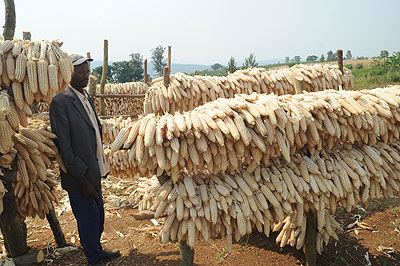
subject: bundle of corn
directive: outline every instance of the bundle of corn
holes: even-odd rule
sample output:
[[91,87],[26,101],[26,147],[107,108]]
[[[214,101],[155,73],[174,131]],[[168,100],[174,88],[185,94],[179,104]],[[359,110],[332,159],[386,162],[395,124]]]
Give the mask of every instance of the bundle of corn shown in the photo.
[[0,85],[12,88],[13,95],[16,106],[21,110],[25,104],[31,105],[34,100],[38,102],[50,102],[53,96],[70,82],[73,66],[67,54],[60,49],[61,43],[57,41],[50,42],[46,41],[36,42],[14,39],[13,41],[7,40],[0,40],[0,61],[2,61],[0,69],[1,78]]
[[304,80],[306,91],[318,91],[330,89],[353,88],[353,77],[350,70],[344,68],[344,76],[339,70],[337,65],[324,65],[316,64],[314,65],[297,65],[291,68],[287,68],[276,70],[268,70],[260,68],[252,68],[244,70],[239,70],[225,77],[197,76],[188,76],[181,73],[174,74],[170,78],[171,84],[167,89],[161,80],[157,79],[150,88],[145,100],[145,110],[146,114],[153,113],[159,115],[167,112],[173,114],[177,112],[189,111],[207,102],[212,101],[218,98],[232,98],[234,94],[268,93],[273,93],[278,95],[291,94],[296,94],[295,83],[295,79]]
[[[143,98],[104,98],[105,105],[106,115],[129,115],[133,117],[143,114]],[[148,88],[147,84],[140,82],[130,82],[126,83],[106,84],[104,90],[104,94],[116,94],[143,95],[147,92]],[[99,114],[100,111],[100,98],[96,98],[95,103],[96,109]],[[100,93],[100,85],[97,85],[96,93]]]
[[289,244],[300,249],[304,244],[306,225],[305,213],[310,210],[316,213],[318,233],[317,250],[321,254],[323,241],[326,245],[330,237],[338,238],[334,230],[341,229],[328,212],[335,213],[337,206],[343,206],[349,211],[359,204],[366,204],[368,199],[400,195],[400,141],[389,145],[379,141],[374,146],[362,145],[358,147],[348,144],[340,146],[333,150],[322,148],[320,153],[313,155],[305,155],[301,151],[292,156],[290,164],[282,159],[271,159],[268,166],[261,165],[254,168],[249,167],[230,173],[191,175],[193,176],[180,175],[175,185],[170,179],[160,187],[153,183],[145,190],[148,195],[144,197],[139,205],[140,209],[148,209],[155,212],[155,218],[166,216],[162,233],[162,241],[186,240],[189,246],[193,247],[196,240],[202,237],[207,241],[219,237],[226,237],[228,247],[230,251],[233,237],[238,240],[243,236],[250,233],[254,227],[268,236],[270,231],[281,231],[276,240],[282,247]]
[[24,219],[28,216],[35,217],[37,214],[41,219],[53,208],[51,202],[57,200],[54,190],[57,184],[56,181],[55,167],[53,162],[56,160],[61,169],[66,170],[63,164],[57,148],[52,139],[56,137],[54,134],[47,130],[47,125],[38,128],[36,124],[32,124],[27,128],[20,128],[18,133],[13,136],[18,158],[17,165],[17,182],[13,184],[20,218]]
[[152,205],[156,195],[155,193],[160,189],[160,185],[159,181],[156,176],[151,177],[153,178],[147,178],[139,177],[138,180],[138,188],[136,189],[132,195],[134,197],[134,201],[138,206],[139,211],[146,210],[150,209]]
[[103,132],[103,143],[105,144],[112,143],[115,139],[119,133],[121,129],[129,126],[132,122],[137,120],[130,117],[126,117],[121,116],[107,119],[100,119],[100,122],[102,126]]
[[[173,115],[168,114],[158,117],[150,114],[121,129],[117,137],[111,146],[111,151],[122,149],[117,155],[110,153],[110,164],[114,169],[122,161],[118,169],[130,172],[139,172],[146,176],[152,176],[155,169],[159,175],[165,170],[176,182],[180,169],[186,169],[190,172],[196,173],[205,167],[211,172],[240,169],[244,161],[255,168],[262,160],[266,165],[271,157],[276,158],[284,157],[289,163],[291,155],[303,147],[313,154],[324,146],[332,148],[335,143],[341,142],[373,145],[379,139],[386,143],[391,143],[399,139],[400,125],[400,91],[397,86],[389,88],[359,91],[326,91],[295,95],[286,95],[282,96],[253,94],[249,95],[238,95],[230,99],[221,98],[183,114],[177,113]],[[120,157],[118,161],[113,160]]]

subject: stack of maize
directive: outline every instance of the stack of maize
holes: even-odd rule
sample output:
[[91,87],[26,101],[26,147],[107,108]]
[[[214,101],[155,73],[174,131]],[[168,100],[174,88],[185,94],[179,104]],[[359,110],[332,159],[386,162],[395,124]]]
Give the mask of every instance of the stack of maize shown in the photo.
[[121,129],[129,126],[132,122],[138,120],[134,118],[119,116],[120,117],[116,117],[107,119],[100,119],[100,122],[102,126],[103,132],[103,144],[108,144],[114,142],[115,139],[119,133]]
[[49,103],[54,95],[65,87],[70,81],[73,70],[73,66],[67,54],[60,49],[61,43],[57,41],[50,42],[46,41],[37,42],[14,39],[13,41],[7,40],[0,40],[0,73],[1,77],[0,82],[0,86],[11,88],[16,106],[21,109],[26,105],[31,105],[33,101]]
[[176,112],[183,112],[192,110],[196,107],[219,98],[232,98],[235,94],[268,93],[273,93],[278,95],[291,94],[296,94],[295,84],[295,80],[304,80],[306,91],[312,92],[330,89],[337,90],[341,88],[346,89],[353,87],[353,77],[349,69],[344,68],[344,75],[340,72],[337,65],[321,64],[313,65],[296,65],[291,68],[285,68],[277,70],[268,70],[261,68],[252,68],[244,70],[239,70],[225,77],[197,76],[188,76],[181,73],[174,74],[170,77],[171,83],[167,89],[164,85],[162,80],[156,79],[150,87],[145,99],[144,105],[149,107],[145,109],[146,114],[152,113],[159,115],[166,113],[174,114]]
[[186,169],[191,173],[196,173],[205,167],[212,173],[228,170],[232,171],[240,168],[246,162],[251,168],[255,168],[262,162],[267,165],[270,158],[283,158],[289,163],[291,155],[302,149],[308,150],[312,154],[326,146],[330,149],[339,142],[374,145],[378,139],[386,143],[392,143],[399,139],[400,125],[400,93],[399,86],[360,91],[336,91],[332,90],[294,95],[285,95],[281,96],[253,94],[249,95],[238,95],[230,99],[221,98],[183,114],[177,113],[173,115],[168,114],[158,117],[151,114],[137,120],[128,126],[121,129],[108,154],[110,163],[115,172],[128,176],[132,173],[140,173],[145,176],[150,176],[156,171],[159,176],[165,170],[176,182],[182,169]]
[[323,245],[328,243],[330,237],[338,238],[336,231],[342,229],[331,215],[339,206],[343,206],[349,211],[359,204],[366,204],[369,199],[400,195],[400,141],[388,145],[379,141],[374,146],[345,144],[336,146],[333,150],[324,147],[315,155],[307,155],[300,151],[291,157],[290,163],[283,159],[270,159],[268,166],[260,165],[255,168],[248,167],[228,173],[210,174],[203,173],[190,176],[182,173],[175,184],[170,180],[160,186],[153,177],[146,188],[142,189],[140,195],[139,210],[151,210],[155,212],[155,217],[166,217],[161,235],[163,242],[185,240],[192,248],[196,241],[202,238],[206,241],[220,237],[225,237],[229,252],[232,248],[232,239],[238,240],[243,236],[251,233],[254,228],[268,236],[271,231],[281,231],[275,241],[282,247],[289,244],[300,249],[304,244],[306,228],[306,214],[309,209],[316,213],[318,233],[316,250],[321,253]]
[[[104,98],[106,115],[129,115],[133,117],[137,117],[143,114],[143,98]],[[126,83],[106,84],[104,90],[104,94],[124,94],[135,95],[144,94],[148,91],[148,86],[142,82],[130,82]],[[96,109],[99,114],[100,111],[100,98],[96,98],[95,103]],[[99,94],[100,92],[100,85],[97,85],[96,93]]]

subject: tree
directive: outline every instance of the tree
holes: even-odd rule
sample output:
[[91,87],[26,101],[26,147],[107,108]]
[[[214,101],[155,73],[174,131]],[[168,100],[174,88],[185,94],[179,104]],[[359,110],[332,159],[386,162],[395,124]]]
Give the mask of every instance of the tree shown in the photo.
[[321,54],[320,58],[319,59],[320,62],[324,62],[325,61],[325,57],[324,54]]
[[327,56],[326,60],[327,62],[332,61],[336,61],[337,59],[337,54],[332,52],[331,50],[327,52]]
[[237,69],[236,62],[234,58],[232,56],[228,62],[227,72],[228,71],[230,73],[232,73],[236,71]]
[[346,58],[347,60],[351,60],[353,58],[352,54],[350,50],[347,50],[346,54]]
[[[102,66],[98,66],[92,69],[91,74],[97,77],[97,81],[98,85],[100,83],[102,74],[103,66],[101,65]],[[108,83],[112,82],[111,70],[111,66],[109,64],[107,68],[107,73],[106,82]]]
[[131,65],[132,69],[133,79],[131,80],[135,81],[139,81],[143,79],[144,77],[143,60],[143,56],[139,53],[132,53],[131,55],[130,53],[131,60],[129,61]]
[[215,71],[218,70],[225,68],[222,66],[224,65],[218,64],[220,63],[216,63],[212,65],[211,64],[211,69]]
[[254,54],[255,53],[252,53],[248,56],[250,57],[245,58],[245,62],[244,62],[243,66],[247,68],[252,67],[257,67],[258,65],[257,61],[256,63],[256,58]]
[[151,60],[153,64],[153,69],[157,72],[158,76],[162,76],[163,72],[163,68],[167,65],[167,60],[168,59],[164,58],[164,54],[166,47],[161,46],[163,45],[158,45],[157,47],[151,50]]
[[290,62],[290,58],[289,57],[285,57],[285,63],[289,63]]
[[380,57],[383,58],[387,58],[389,56],[389,52],[386,50],[382,50],[380,53]]
[[294,58],[294,62],[298,63],[301,62],[301,57],[299,56],[295,56]]
[[315,55],[311,55],[307,57],[306,60],[308,62],[315,62],[318,58],[319,57]]

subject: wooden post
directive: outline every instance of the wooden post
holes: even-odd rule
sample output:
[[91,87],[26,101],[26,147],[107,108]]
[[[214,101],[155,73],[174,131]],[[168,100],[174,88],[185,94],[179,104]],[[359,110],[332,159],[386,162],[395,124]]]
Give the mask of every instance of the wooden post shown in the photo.
[[16,20],[15,7],[14,0],[4,0],[5,8],[5,23],[3,31],[3,35],[6,41],[7,40],[12,40],[14,36],[15,30]]
[[61,228],[53,207],[49,212],[46,216],[54,236],[57,246],[58,248],[63,247],[67,245],[65,238],[65,237]]
[[181,241],[179,242],[180,254],[180,261],[181,261],[180,265],[183,266],[193,266],[194,258],[194,249],[190,248],[187,244],[186,241]]
[[[190,248],[187,244],[186,241],[181,241],[179,242],[181,266],[193,266],[194,258],[194,249]],[[170,179],[171,177],[166,174],[166,172],[164,172],[161,176],[157,177],[159,181],[160,185],[162,185]]]
[[305,84],[303,78],[294,78],[295,80],[295,86],[296,94],[302,94],[305,89]]
[[171,46],[168,46],[168,65],[167,65],[171,71]]
[[30,31],[22,31],[23,35],[23,40],[26,40],[30,41],[31,39],[31,35]]
[[165,87],[168,87],[170,83],[170,68],[167,66],[165,66],[163,70],[163,74],[164,84]]
[[148,81],[147,72],[147,57],[144,61],[144,82],[146,85]]
[[343,50],[339,49],[337,51],[337,57],[339,69],[343,75]]
[[17,169],[16,164],[16,159],[14,159],[13,170],[6,170],[5,176],[1,178],[5,181],[5,187],[8,192],[4,194],[3,201],[3,205],[4,209],[0,217],[0,223],[1,231],[3,235],[4,239],[4,243],[7,253],[9,257],[18,257],[27,254],[29,250],[28,249],[26,239],[27,233],[25,225],[19,219],[17,207],[16,202],[14,195],[14,190],[10,180],[16,180]]
[[95,97],[96,95],[97,84],[97,80],[98,80],[96,76],[90,75],[89,78],[88,88],[89,90],[89,94],[91,97]]
[[[89,66],[89,69],[90,73],[88,74],[91,74],[91,62],[89,61],[87,62]],[[90,59],[91,59],[91,53],[89,52],[87,52],[87,58]]]
[[[106,40],[104,40],[104,49],[103,66],[101,79],[100,88],[100,93],[103,94],[104,94],[104,89],[106,81],[108,68],[108,41]],[[103,115],[105,114],[105,107],[104,98],[101,98],[100,101],[100,114]]]
[[305,265],[308,266],[315,266],[316,264],[316,248],[317,226],[317,219],[315,213],[310,210],[307,213],[307,225],[306,229],[305,250]]

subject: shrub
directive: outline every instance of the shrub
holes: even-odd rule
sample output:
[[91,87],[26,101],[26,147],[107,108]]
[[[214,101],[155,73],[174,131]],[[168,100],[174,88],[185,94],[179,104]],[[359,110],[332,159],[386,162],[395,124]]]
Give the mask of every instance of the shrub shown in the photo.
[[364,64],[360,63],[356,65],[356,68],[359,69],[363,69],[363,65]]
[[351,70],[353,69],[353,65],[351,64],[347,64],[349,65],[345,65],[345,67]]

